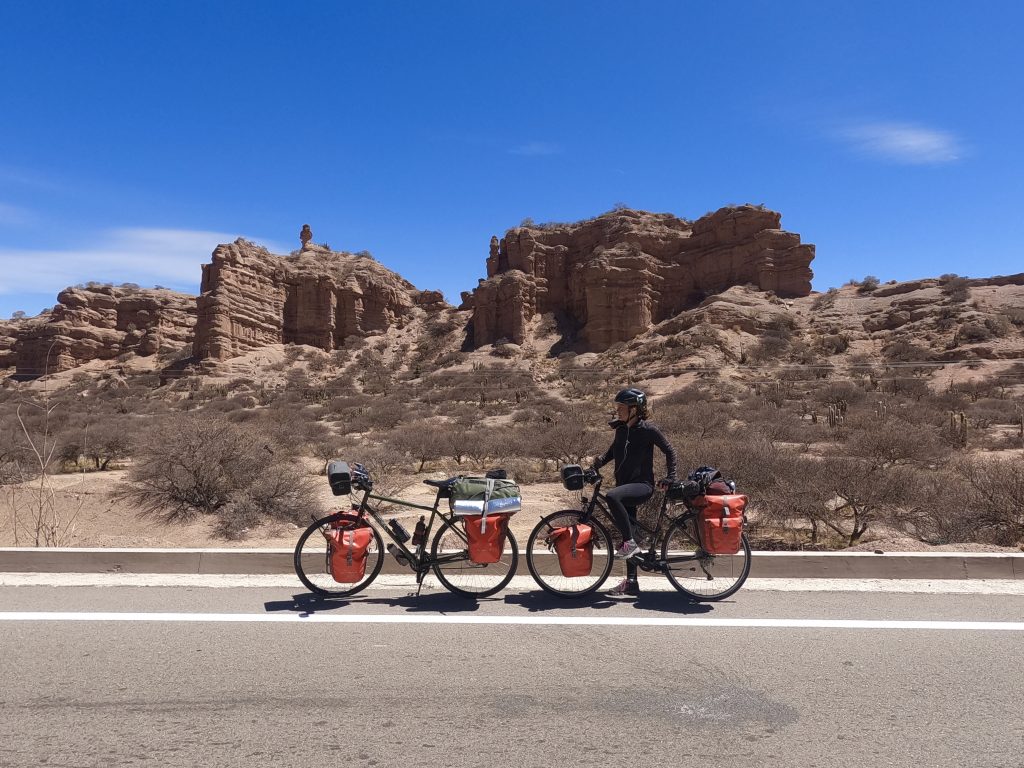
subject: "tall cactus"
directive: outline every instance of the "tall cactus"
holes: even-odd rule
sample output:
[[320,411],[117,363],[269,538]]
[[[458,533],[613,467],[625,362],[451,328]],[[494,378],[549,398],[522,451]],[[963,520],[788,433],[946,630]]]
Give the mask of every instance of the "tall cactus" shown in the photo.
[[962,446],[967,444],[969,424],[965,412],[950,412],[950,433],[955,442]]

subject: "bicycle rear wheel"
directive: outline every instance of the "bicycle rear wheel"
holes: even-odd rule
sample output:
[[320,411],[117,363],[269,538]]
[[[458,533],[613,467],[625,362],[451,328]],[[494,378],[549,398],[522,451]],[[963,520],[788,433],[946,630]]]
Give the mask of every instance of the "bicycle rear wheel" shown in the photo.
[[718,601],[730,596],[739,590],[749,575],[751,565],[749,544],[745,535],[741,536],[741,549],[736,555],[710,555],[701,550],[696,531],[696,519],[691,515],[684,515],[670,525],[662,546],[662,559],[666,564],[666,575],[671,584],[679,591],[697,601]]
[[549,536],[558,528],[565,528],[578,525],[582,514],[579,510],[564,510],[544,516],[530,534],[526,548],[526,560],[531,575],[541,588],[552,595],[565,598],[580,597],[591,593],[598,589],[607,578],[613,566],[613,546],[611,537],[605,526],[592,517],[586,524],[592,528],[593,556],[592,567],[587,575],[565,576]]
[[[347,513],[337,513],[327,517],[316,520],[300,536],[294,552],[294,568],[301,582],[313,593],[324,596],[343,597],[355,594],[368,586],[378,575],[383,565],[384,550],[380,534],[364,520]],[[361,579],[353,583],[340,583],[333,578],[330,568],[328,542],[322,532],[330,526],[339,527],[342,531],[357,528],[369,528],[373,534],[367,552],[366,568]]]
[[442,584],[453,593],[470,598],[486,597],[497,593],[509,583],[516,572],[518,561],[518,546],[510,531],[506,531],[504,547],[501,557],[497,562],[482,564],[472,562],[469,557],[468,540],[461,521],[446,521],[433,539],[431,553],[433,571]]

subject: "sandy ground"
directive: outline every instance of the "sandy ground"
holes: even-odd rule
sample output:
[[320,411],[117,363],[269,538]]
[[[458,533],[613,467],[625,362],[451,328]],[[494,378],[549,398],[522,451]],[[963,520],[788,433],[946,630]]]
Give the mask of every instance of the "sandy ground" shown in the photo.
[[[298,526],[288,523],[272,523],[249,531],[244,539],[230,540],[217,536],[213,520],[203,519],[187,523],[167,523],[157,517],[140,515],[136,509],[114,497],[114,493],[128,473],[124,469],[78,475],[58,475],[51,478],[56,493],[55,506],[62,521],[62,545],[80,547],[292,547],[301,531]],[[557,483],[523,485],[523,511],[513,516],[511,529],[519,542],[524,542],[540,517],[556,510],[577,506],[579,495],[570,493]],[[31,528],[33,488],[23,488],[16,490],[0,488],[0,546],[32,546],[33,540],[26,527]],[[407,488],[402,497],[422,505],[433,505],[435,491],[420,481]],[[354,497],[334,497],[329,489],[326,478],[322,478],[322,496],[326,509],[331,512],[346,509]],[[384,512],[387,518],[395,517],[411,532],[422,511],[395,507]],[[15,541],[12,523],[12,502],[20,506],[19,541]]]
[[[300,532],[300,527],[289,523],[272,523],[248,531],[243,539],[229,540],[217,535],[212,519],[201,519],[187,523],[167,523],[157,517],[139,515],[137,510],[116,498],[114,493],[127,474],[124,469],[109,472],[53,476],[56,507],[62,521],[61,545],[79,547],[233,547],[244,548],[293,546]],[[539,518],[551,512],[579,506],[579,494],[566,491],[559,483],[532,483],[523,485],[523,510],[512,518],[511,530],[522,546]],[[30,488],[15,489],[0,487],[0,546],[32,546],[31,525],[31,502],[35,492]],[[954,544],[936,547],[882,529],[850,550],[858,551],[1021,551],[974,544]],[[402,498],[427,506],[434,504],[434,490],[422,483],[422,478],[442,479],[444,474],[433,473],[423,475],[403,493]],[[353,497],[336,497],[332,495],[325,478],[321,478],[323,503],[328,511],[338,511],[348,507]],[[387,518],[396,517],[411,532],[422,511],[395,507],[385,512]],[[16,542],[12,524],[12,509],[15,504],[20,506],[20,533]]]

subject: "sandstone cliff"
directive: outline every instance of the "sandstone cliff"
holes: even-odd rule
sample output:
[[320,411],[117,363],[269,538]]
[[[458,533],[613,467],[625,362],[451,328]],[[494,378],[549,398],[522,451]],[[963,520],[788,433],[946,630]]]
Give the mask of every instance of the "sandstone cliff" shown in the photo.
[[709,296],[735,285],[749,284],[782,297],[797,297],[809,295],[814,245],[801,244],[798,235],[780,230],[781,214],[750,205],[722,209],[691,223],[670,215],[620,209],[577,224],[518,227],[508,231],[502,240],[492,238],[486,278],[465,300],[465,306],[473,308],[473,339],[477,347],[504,339],[522,344],[529,321],[538,314],[559,313],[579,328],[581,341],[587,349],[600,350],[632,338]]
[[13,324],[14,342],[7,353],[2,352],[5,342],[0,341],[0,366],[5,360],[15,365],[17,375],[30,376],[70,369],[95,359],[108,360],[128,352],[148,357],[162,351],[179,349],[190,342],[195,321],[194,296],[168,290],[95,285],[67,288],[58,295],[58,303],[52,310],[32,319]]
[[305,344],[329,351],[342,345],[346,337],[371,335],[409,322],[417,306],[427,311],[447,307],[438,291],[421,291],[368,256],[334,252],[308,243],[294,256],[277,256],[260,247],[241,239],[216,248],[210,264],[204,265],[194,348],[195,356],[200,359],[225,360],[269,344]]
[[15,357],[14,348],[17,338],[17,330],[21,323],[17,321],[12,321],[0,320],[0,370],[12,367],[15,363]]

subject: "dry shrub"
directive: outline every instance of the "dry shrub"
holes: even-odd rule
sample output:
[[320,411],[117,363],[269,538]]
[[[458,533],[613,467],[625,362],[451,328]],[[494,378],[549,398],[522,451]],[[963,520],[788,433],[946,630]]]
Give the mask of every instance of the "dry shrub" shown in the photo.
[[970,343],[977,343],[987,341],[992,338],[993,332],[990,328],[981,323],[975,322],[968,322],[961,325],[954,339],[954,345],[958,345]]
[[941,291],[952,303],[964,303],[970,298],[969,282],[966,278],[960,277],[954,274],[940,276]]
[[1013,325],[1019,328],[1024,326],[1024,307],[1005,307],[1003,310],[1007,320]]
[[872,292],[878,288],[880,284],[880,280],[875,276],[870,275],[863,278],[858,285],[858,293],[864,294]]
[[748,358],[752,363],[765,363],[780,362],[786,357],[790,347],[790,340],[781,336],[768,334],[761,337],[756,346],[749,351]]
[[820,312],[833,307],[839,290],[833,287],[828,289],[825,293],[816,296],[812,303],[811,308],[812,312]]
[[543,482],[551,482],[558,479],[558,472],[547,466],[547,462],[543,460],[526,456],[511,456],[503,457],[499,460],[500,465],[507,471],[510,477],[520,484],[527,484]]
[[701,440],[708,436],[719,435],[725,431],[732,416],[731,408],[729,406],[704,400],[696,401],[681,405],[675,400],[666,399],[658,403],[655,421],[670,440]]
[[536,435],[533,455],[553,460],[565,464],[580,464],[585,462],[596,453],[595,447],[600,445],[599,433],[572,411],[564,417],[547,426]]
[[919,345],[903,339],[897,339],[883,347],[882,354],[887,360],[895,362],[918,362],[927,361],[931,358],[931,354],[929,350]]
[[274,442],[292,454],[315,455],[318,447],[332,438],[333,432],[328,425],[317,419],[320,411],[314,407],[276,401],[273,405],[261,410],[261,422],[265,424],[268,432],[274,435]]
[[349,461],[364,465],[369,473],[374,485],[373,494],[391,497],[399,495],[410,483],[410,460],[403,451],[388,443],[384,442],[374,445],[362,445]]
[[956,542],[972,542],[1002,546],[1019,546],[1024,540],[1024,455],[1011,458],[967,458],[954,463],[944,471],[934,473],[923,479],[921,498],[911,509],[908,520],[915,534],[924,540],[937,544]]
[[308,357],[308,366],[310,371],[314,373],[322,373],[332,367],[332,358],[326,353],[320,350],[310,350]]
[[863,415],[853,419],[848,419],[845,425],[847,438],[842,454],[860,461],[871,471],[901,465],[915,466],[932,463],[944,454],[936,429],[925,423],[915,422],[912,411],[895,417],[881,418]]
[[82,433],[81,454],[91,461],[94,468],[101,471],[107,470],[112,462],[128,458],[134,451],[138,421],[124,417],[112,417],[87,426]]
[[148,443],[139,450],[128,480],[119,493],[120,497],[137,505],[143,513],[159,515],[169,521],[188,521],[204,514],[218,515],[218,528],[226,535],[237,535],[258,521],[272,519],[296,522],[321,511],[322,507],[313,486],[313,478],[265,432],[232,424],[222,418],[196,414],[186,414],[164,419],[152,427]]
[[409,456],[414,461],[416,473],[423,472],[429,462],[439,459],[444,456],[445,442],[439,439],[436,433],[439,425],[422,420],[397,427],[386,436],[385,441],[398,451]]

